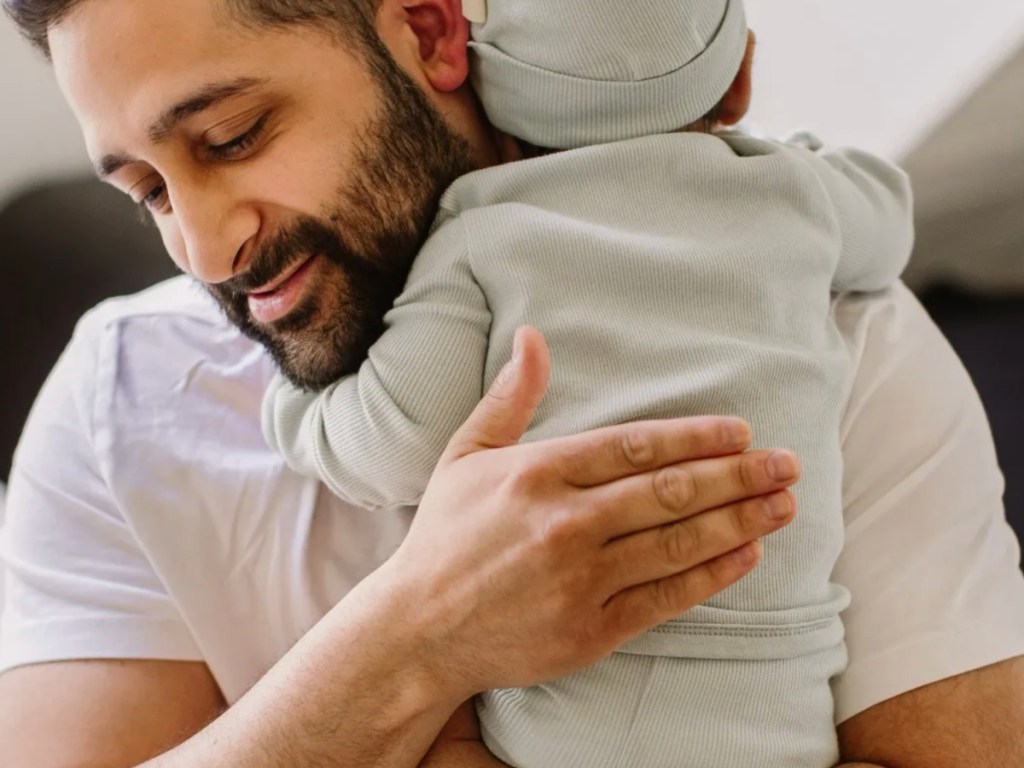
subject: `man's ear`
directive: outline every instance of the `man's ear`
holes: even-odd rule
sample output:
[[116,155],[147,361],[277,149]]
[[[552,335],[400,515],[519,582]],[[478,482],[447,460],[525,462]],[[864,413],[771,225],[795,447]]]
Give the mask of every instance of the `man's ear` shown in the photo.
[[740,122],[746,115],[750,107],[752,98],[752,71],[756,45],[756,36],[752,30],[748,35],[747,47],[741,67],[732,85],[720,104],[717,120],[722,125],[731,126]]
[[405,23],[418,42],[419,65],[424,75],[436,90],[446,92],[457,90],[466,82],[469,73],[468,44],[470,37],[470,23],[463,17],[461,0],[401,0]]

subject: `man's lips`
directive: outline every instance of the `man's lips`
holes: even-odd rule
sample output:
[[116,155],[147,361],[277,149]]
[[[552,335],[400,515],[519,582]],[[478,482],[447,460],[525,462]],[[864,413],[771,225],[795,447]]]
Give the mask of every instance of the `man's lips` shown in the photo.
[[312,266],[318,257],[314,256],[296,264],[269,284],[248,293],[248,308],[253,319],[259,324],[268,325],[286,316],[298,305],[304,296],[312,274]]

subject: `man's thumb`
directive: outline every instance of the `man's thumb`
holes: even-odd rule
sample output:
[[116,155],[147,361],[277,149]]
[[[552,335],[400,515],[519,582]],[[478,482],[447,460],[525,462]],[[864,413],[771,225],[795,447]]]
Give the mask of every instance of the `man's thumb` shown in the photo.
[[518,330],[515,338],[513,357],[501,371],[487,393],[464,424],[450,441],[443,460],[454,460],[478,451],[517,444],[529,425],[547,389],[551,370],[551,363],[548,348],[542,334],[532,327],[524,326]]

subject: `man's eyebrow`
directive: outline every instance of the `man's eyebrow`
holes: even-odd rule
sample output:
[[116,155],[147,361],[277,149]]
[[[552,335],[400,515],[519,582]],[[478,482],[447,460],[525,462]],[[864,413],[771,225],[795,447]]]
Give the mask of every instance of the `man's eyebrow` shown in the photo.
[[241,95],[268,82],[267,78],[241,77],[230,81],[208,84],[166,110],[153,124],[148,131],[149,139],[155,143],[165,142],[170,136],[176,126],[186,119],[202,112],[221,102]]
[[[239,96],[268,82],[266,78],[242,77],[233,80],[206,85],[166,110],[161,115],[148,130],[148,137],[155,143],[165,142],[170,136],[176,126],[185,119],[200,113],[225,100]],[[95,172],[101,179],[105,179],[127,165],[137,162],[136,158],[121,153],[107,154],[95,165]]]
[[101,180],[105,179],[125,166],[136,162],[136,158],[123,154],[108,154],[95,164],[95,170],[96,174]]

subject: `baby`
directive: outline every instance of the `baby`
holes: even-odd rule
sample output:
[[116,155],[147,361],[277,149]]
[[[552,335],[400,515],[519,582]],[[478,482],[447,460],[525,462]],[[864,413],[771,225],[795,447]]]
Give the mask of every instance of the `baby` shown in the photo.
[[765,541],[764,563],[753,574],[708,602],[630,642],[605,662],[537,688],[489,691],[478,699],[484,740],[497,757],[517,768],[829,768],[839,759],[829,682],[847,664],[840,614],[850,597],[829,579],[842,545],[840,418],[852,368],[831,314],[831,292],[883,290],[897,279],[909,256],[913,239],[910,192],[903,172],[858,150],[826,151],[810,137],[785,144],[718,130],[741,119],[748,104],[752,52],[741,0],[491,0],[488,19],[473,27],[474,84],[493,124],[531,146],[560,151],[468,174],[446,191],[434,229],[411,269],[406,289],[386,318],[387,328],[359,372],[318,393],[306,393],[277,378],[264,401],[267,439],[300,471],[320,477],[339,496],[364,507],[416,504],[446,443],[510,356],[515,329],[528,324],[544,332],[554,360],[551,386],[526,438],[537,440],[639,419],[709,414],[738,415],[750,420],[760,445],[785,445],[801,455],[806,470],[797,492],[801,513],[792,525]]

